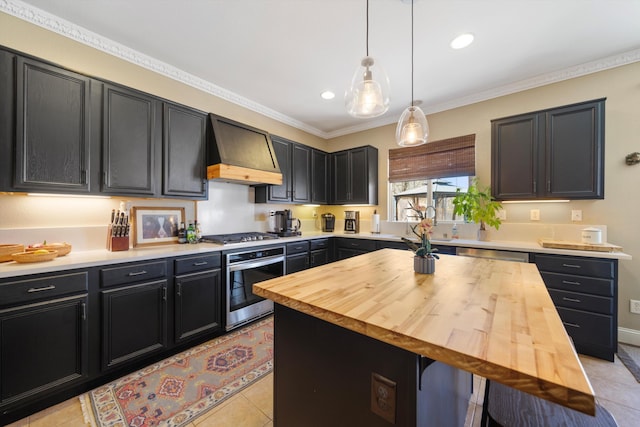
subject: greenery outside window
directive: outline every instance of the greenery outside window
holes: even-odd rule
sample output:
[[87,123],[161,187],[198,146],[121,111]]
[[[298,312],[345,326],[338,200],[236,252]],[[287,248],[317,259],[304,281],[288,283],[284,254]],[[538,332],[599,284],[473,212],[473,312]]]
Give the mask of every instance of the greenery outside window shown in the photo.
[[390,183],[390,198],[391,218],[396,221],[407,222],[418,222],[418,217],[411,209],[412,205],[422,211],[426,211],[428,206],[435,208],[435,212],[430,208],[426,213],[427,217],[434,217],[437,222],[448,221],[454,221],[452,200],[455,196],[457,187],[465,192],[472,177],[464,176],[441,179],[405,181]]

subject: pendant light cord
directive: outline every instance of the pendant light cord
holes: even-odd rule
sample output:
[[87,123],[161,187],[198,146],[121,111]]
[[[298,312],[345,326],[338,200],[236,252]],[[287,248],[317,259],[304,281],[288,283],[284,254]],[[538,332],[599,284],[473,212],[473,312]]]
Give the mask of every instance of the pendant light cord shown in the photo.
[[369,0],[367,0],[366,3],[366,55],[368,58],[369,54],[369,6]]
[[411,106],[414,107],[414,1],[416,0],[411,0]]

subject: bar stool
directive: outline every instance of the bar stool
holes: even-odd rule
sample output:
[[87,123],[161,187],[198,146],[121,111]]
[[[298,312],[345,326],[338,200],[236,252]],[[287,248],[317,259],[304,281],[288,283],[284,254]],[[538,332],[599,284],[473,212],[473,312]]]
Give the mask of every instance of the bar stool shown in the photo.
[[496,382],[490,382],[487,378],[481,422],[482,427],[496,426],[511,427],[536,427],[560,426],[583,427],[614,427],[618,426],[612,415],[601,405],[596,404],[596,413],[594,417],[585,414],[501,384]]

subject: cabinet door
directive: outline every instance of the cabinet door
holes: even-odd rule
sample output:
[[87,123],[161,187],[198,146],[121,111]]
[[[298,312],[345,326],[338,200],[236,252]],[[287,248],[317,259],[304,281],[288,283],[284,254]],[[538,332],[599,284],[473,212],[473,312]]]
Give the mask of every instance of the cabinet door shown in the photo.
[[290,142],[284,139],[272,135],[272,142],[281,172],[283,181],[282,185],[271,185],[267,187],[268,195],[268,200],[274,202],[291,202],[291,157]]
[[83,295],[7,309],[0,311],[0,372],[1,397],[0,408],[17,401],[45,393],[50,393],[56,390],[84,380],[88,374],[88,334],[86,310],[87,304],[87,295]]
[[175,277],[175,336],[176,342],[181,342],[193,337],[221,329],[221,309],[222,305],[221,294],[221,270],[217,269]]
[[367,152],[365,147],[361,148],[350,150],[350,160],[349,164],[351,179],[350,201],[353,203],[369,203],[368,196],[368,185],[369,187],[368,171]]
[[16,126],[16,156],[14,185],[16,189],[43,191],[84,193],[89,192],[90,96],[90,79],[84,76],[31,60],[17,57]]
[[306,146],[293,143],[295,144],[291,144],[291,158],[292,160],[291,167],[292,189],[291,200],[297,203],[311,203],[311,148]]
[[13,166],[15,160],[13,156],[8,154],[13,152],[15,141],[15,115],[16,111],[15,104],[15,55],[0,49],[0,152],[4,153],[0,158],[0,191],[11,191],[13,184]]
[[165,102],[164,107],[163,134],[163,195],[193,198],[206,198],[207,190],[205,156],[207,115],[195,110]]
[[157,127],[161,122],[159,115],[158,101],[148,95],[128,89],[104,84],[103,149],[103,192],[110,193],[140,195],[156,195],[156,183],[160,180],[156,170],[160,164],[159,160],[160,154],[158,143],[159,133]]
[[321,249],[315,250],[310,252],[310,267],[314,267],[326,264],[329,262],[329,253],[328,249]]
[[331,154],[332,164],[331,168],[332,176],[332,191],[333,203],[338,204],[348,203],[351,201],[350,194],[351,196],[350,156],[348,151],[344,151]]
[[537,197],[538,156],[538,145],[540,120],[537,114],[526,115],[498,120],[492,122],[492,181],[491,186],[494,197],[498,199],[533,199]]
[[167,313],[166,280],[160,280],[101,292],[102,304],[102,369],[114,367],[166,348],[167,338]]
[[306,253],[301,253],[293,255],[286,256],[286,273],[289,274],[305,270],[305,269],[309,268],[309,260],[308,253],[304,252]]
[[604,101],[600,101],[555,109],[546,113],[546,150],[547,154],[546,163],[546,196],[553,198],[588,199],[604,199],[604,125]]
[[311,174],[311,182],[312,186],[311,195],[311,202],[315,204],[329,204],[329,198],[328,194],[329,186],[329,172],[328,153],[327,153],[314,149],[312,151]]

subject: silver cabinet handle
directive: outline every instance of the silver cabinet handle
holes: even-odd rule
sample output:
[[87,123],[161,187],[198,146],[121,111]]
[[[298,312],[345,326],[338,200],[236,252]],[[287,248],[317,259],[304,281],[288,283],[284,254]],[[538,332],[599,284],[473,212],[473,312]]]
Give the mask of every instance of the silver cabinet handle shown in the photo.
[[579,265],[569,264],[563,263],[562,266],[565,267],[572,268],[576,268],[578,269],[582,267]]
[[565,284],[576,285],[578,286],[582,284],[579,282],[563,280],[562,283]]
[[50,285],[48,286],[47,286],[39,288],[29,288],[27,291],[28,293],[32,293],[46,291],[55,289],[57,287],[54,285]]
[[82,315],[81,316],[83,321],[85,321],[87,319],[86,312],[86,305],[83,301],[81,304]]
[[580,328],[580,325],[574,323],[564,322],[563,323],[564,325],[569,326],[576,328]]
[[180,296],[181,296],[181,290],[182,286],[179,282],[177,285],[177,295]]
[[147,271],[145,270],[141,270],[143,271],[136,272],[132,272],[128,273],[128,276],[137,276],[147,274]]
[[195,262],[191,265],[196,266],[201,266],[206,265],[209,263],[205,261],[202,262]]
[[582,302],[581,301],[581,300],[573,298],[563,297],[563,300],[566,301],[578,303]]

